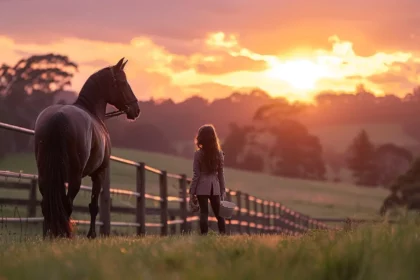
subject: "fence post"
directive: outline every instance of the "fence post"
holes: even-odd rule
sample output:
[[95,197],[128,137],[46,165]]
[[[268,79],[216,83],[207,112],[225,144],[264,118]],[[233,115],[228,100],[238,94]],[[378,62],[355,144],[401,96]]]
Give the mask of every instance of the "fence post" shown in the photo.
[[[231,219],[227,219],[226,222],[227,222],[228,234],[231,235]],[[231,193],[232,192],[228,191],[226,193],[226,200],[228,201],[232,201],[232,198]]]
[[251,234],[251,225],[250,227],[251,221],[251,217],[250,213],[251,209],[250,205],[249,194],[245,193],[247,194],[243,194],[245,195],[245,207],[247,211],[247,215],[246,213],[247,219],[247,224],[248,222],[247,229],[247,233],[250,234]]
[[297,212],[296,211],[292,211],[292,215],[294,223],[294,228],[296,233],[300,233],[299,220],[299,216]]
[[266,221],[267,221],[268,232],[271,234],[272,234],[271,221],[272,206],[272,202],[271,201],[267,201],[267,217]]
[[296,226],[294,214],[294,211],[289,208],[288,209],[288,215],[291,227],[291,230],[294,236],[296,233]]
[[286,233],[285,225],[284,224],[282,218],[283,220],[282,213],[282,204],[279,203],[278,205],[277,214],[277,223],[279,228],[279,232],[283,234]]
[[167,177],[167,172],[163,170],[161,175],[160,173],[160,196],[161,200],[160,204],[161,216],[161,225],[162,223],[161,231],[161,235],[164,236],[168,235],[168,198]]
[[280,233],[279,228],[278,222],[279,208],[279,204],[275,202],[273,206],[273,219],[274,231],[277,235],[278,234]]
[[[172,235],[176,235],[176,231],[177,225],[175,224],[171,224],[170,227],[170,234]],[[176,216],[172,215],[169,218],[170,221],[172,221],[176,220]]]
[[238,210],[237,216],[238,218],[238,230],[241,235],[242,231],[242,227],[241,225],[242,217],[241,219],[242,213],[241,215],[242,202],[241,198],[242,196],[240,191],[236,191],[237,204]]
[[296,212],[295,211],[294,216],[295,223],[297,226],[297,230],[299,233],[302,232],[301,227],[301,218],[300,213]]
[[105,236],[109,236],[111,228],[110,223],[111,222],[110,215],[111,204],[110,189],[110,165],[109,165],[105,172],[105,178],[102,190],[100,194],[100,221],[103,223],[100,228],[100,234]]
[[297,219],[296,212],[290,209],[290,212],[289,212],[291,219],[295,225],[296,223],[297,225]]
[[256,227],[255,229],[256,233],[260,233],[260,231],[258,227],[259,225],[259,219],[257,215],[258,215],[258,204],[257,199],[258,198],[254,197],[254,203],[253,201],[254,207],[254,219],[255,227]]
[[278,234],[283,232],[282,229],[280,221],[280,210],[281,204],[276,202],[275,203],[274,210],[275,214],[274,219],[276,233]]
[[301,214],[302,224],[303,228],[304,226],[304,230],[306,233],[309,229],[308,224],[308,216],[303,214]]
[[260,205],[262,216],[260,219],[260,221],[262,225],[263,229],[262,227],[262,233],[264,234],[266,233],[265,216],[265,209],[264,200],[262,200],[262,203],[261,201]]
[[269,234],[270,233],[269,224],[269,213],[270,211],[269,206],[270,208],[269,203],[269,201],[265,200],[264,201],[264,222],[266,229],[266,234]]
[[290,223],[290,220],[288,216],[288,209],[287,207],[283,205],[281,208],[281,213],[282,223],[284,227],[285,231],[288,235],[290,235],[292,231],[292,227]]
[[180,204],[180,217],[183,221],[183,222],[180,227],[181,234],[183,234],[187,232],[188,227],[187,216],[188,218],[187,201],[187,177],[184,173],[183,175],[182,173],[180,181],[179,179],[180,189],[180,197],[183,201]]
[[315,229],[315,225],[313,220],[309,215],[308,217],[308,226],[309,230],[311,230]]
[[140,227],[137,227],[137,235],[143,236],[146,232],[146,226],[145,228],[146,220],[146,202],[145,195],[146,191],[145,178],[145,163],[140,162],[138,167],[136,167],[136,190],[140,195],[141,196],[137,197],[136,204],[136,223],[138,223]]
[[312,226],[311,217],[310,216],[306,216],[307,220],[306,222],[308,230],[312,230]]
[[270,234],[270,217],[269,219],[270,211],[270,201],[266,200],[265,203],[265,218],[266,230],[267,234]]
[[275,234],[277,234],[276,221],[276,213],[277,211],[276,206],[276,202],[272,202],[272,208],[271,206],[272,212],[271,210],[272,218],[272,223],[273,227],[272,232]]
[[28,217],[36,217],[37,198],[37,181],[36,179],[32,179],[30,184],[29,197],[29,202],[27,212]]

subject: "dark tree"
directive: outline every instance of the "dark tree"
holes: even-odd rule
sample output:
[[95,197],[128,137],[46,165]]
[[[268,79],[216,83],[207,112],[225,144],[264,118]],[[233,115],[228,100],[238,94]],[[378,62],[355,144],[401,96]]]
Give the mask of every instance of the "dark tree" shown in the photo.
[[297,102],[291,104],[287,99],[283,98],[277,98],[269,103],[258,108],[254,115],[253,119],[257,121],[266,121],[264,122],[275,121],[281,119],[285,119],[294,118],[300,113],[304,111],[307,106],[305,104]]
[[413,209],[420,210],[420,158],[416,158],[412,163],[408,170],[403,174],[399,175],[392,183],[389,187],[390,191],[390,195],[385,199],[382,206],[380,210],[380,214],[383,215],[390,208],[404,206],[408,209]]
[[[25,127],[32,128],[39,113],[46,107],[52,104],[54,95],[61,91],[67,86],[71,84],[71,80],[73,76],[73,72],[77,70],[77,65],[66,56],[51,54],[35,55],[28,58],[22,59],[13,66],[3,64],[0,68],[0,119],[1,121]],[[31,137],[3,131],[0,134],[0,154],[7,152],[18,152],[27,149]]]
[[380,145],[376,150],[375,161],[378,174],[378,183],[384,186],[387,186],[391,183],[400,175],[407,171],[413,159],[412,153],[408,150],[404,148],[391,143]]
[[258,109],[254,115],[254,121],[259,122],[264,128],[263,130],[270,132],[275,138],[274,144],[270,145],[269,160],[271,164],[271,172],[274,174],[288,177],[324,180],[326,171],[325,164],[322,157],[322,147],[318,137],[309,134],[307,127],[298,120],[299,115],[309,109],[309,105],[297,102],[292,103],[283,98],[278,98],[273,101],[262,106]]
[[276,126],[271,128],[270,130],[276,138],[275,144],[272,147],[270,155],[274,160],[274,164],[272,167],[272,171],[274,174],[288,177],[309,179],[324,180],[326,171],[325,164],[322,155],[322,147],[317,136],[310,135],[306,127],[302,124],[293,120],[284,120],[278,122]]
[[253,130],[252,126],[247,126],[241,127],[234,123],[229,125],[230,129],[230,133],[227,136],[222,144],[222,150],[228,155],[225,159],[225,165],[231,167],[239,167],[239,158],[242,154],[247,144],[247,140],[250,134]]
[[353,173],[353,176],[355,180],[355,183],[359,185],[374,186],[377,184],[378,178],[377,168],[375,163],[375,158],[376,154],[374,145],[371,142],[367,133],[365,130],[362,130],[355,138],[349,148],[348,153],[347,164],[349,168]]
[[246,170],[253,171],[262,172],[264,168],[264,160],[263,156],[251,151],[250,151],[245,154],[245,155],[243,159],[239,164],[239,168]]

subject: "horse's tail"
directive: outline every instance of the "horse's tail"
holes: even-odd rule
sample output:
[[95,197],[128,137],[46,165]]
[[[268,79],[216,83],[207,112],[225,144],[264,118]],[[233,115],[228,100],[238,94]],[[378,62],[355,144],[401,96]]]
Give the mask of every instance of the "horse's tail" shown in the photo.
[[43,197],[41,206],[44,219],[44,234],[56,237],[71,237],[72,229],[69,214],[70,204],[66,195],[65,182],[67,178],[68,168],[68,157],[66,143],[68,139],[68,120],[63,113],[59,112],[51,117],[48,127],[44,127],[45,131],[40,144],[38,152],[38,159],[39,179],[40,189]]

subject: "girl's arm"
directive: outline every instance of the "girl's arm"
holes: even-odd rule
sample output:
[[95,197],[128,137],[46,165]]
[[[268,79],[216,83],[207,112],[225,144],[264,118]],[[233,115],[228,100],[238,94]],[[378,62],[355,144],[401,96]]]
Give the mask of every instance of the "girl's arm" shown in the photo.
[[225,185],[224,168],[224,152],[221,152],[220,158],[220,162],[218,172],[218,179],[219,179],[221,195],[224,195],[226,191]]
[[194,155],[193,166],[193,176],[190,188],[190,194],[191,194],[195,195],[200,174],[199,157],[200,156],[199,151],[196,151]]

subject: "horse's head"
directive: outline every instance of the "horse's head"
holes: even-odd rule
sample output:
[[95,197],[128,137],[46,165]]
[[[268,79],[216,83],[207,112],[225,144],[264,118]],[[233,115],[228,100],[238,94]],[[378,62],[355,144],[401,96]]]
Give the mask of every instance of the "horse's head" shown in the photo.
[[124,62],[124,58],[122,57],[116,65],[103,69],[103,71],[108,71],[111,82],[111,84],[108,88],[107,95],[107,102],[115,107],[120,110],[126,113],[128,119],[135,120],[140,114],[140,110],[137,99],[130,86],[127,80],[124,70],[127,61]]

